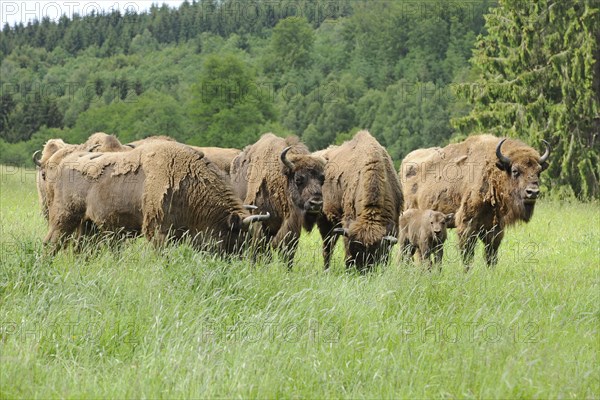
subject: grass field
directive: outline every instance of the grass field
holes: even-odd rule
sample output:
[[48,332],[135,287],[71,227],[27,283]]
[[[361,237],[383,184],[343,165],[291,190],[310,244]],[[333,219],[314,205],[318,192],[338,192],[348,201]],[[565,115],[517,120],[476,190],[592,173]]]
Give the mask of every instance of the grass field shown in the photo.
[[53,257],[44,253],[41,242],[47,226],[39,211],[33,172],[1,166],[0,185],[1,260],[0,277],[0,398],[273,398],[326,397],[359,398],[600,398],[600,207],[596,204],[539,202],[532,222],[508,231],[500,251],[500,262],[494,270],[484,266],[480,247],[473,270],[466,275],[457,258],[454,235],[448,241],[442,273],[426,273],[417,267],[393,263],[365,276],[345,272],[339,246],[332,271],[323,273],[318,233],[304,236],[291,273],[279,262],[256,265],[244,260],[223,261],[184,245],[157,252],[142,239],[124,243],[116,249],[100,245],[79,254],[67,249]]

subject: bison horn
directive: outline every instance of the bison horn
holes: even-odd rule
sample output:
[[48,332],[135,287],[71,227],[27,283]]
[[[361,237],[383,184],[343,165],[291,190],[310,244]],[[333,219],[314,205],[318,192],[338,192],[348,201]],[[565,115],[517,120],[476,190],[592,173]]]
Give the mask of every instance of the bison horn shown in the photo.
[[291,148],[291,146],[287,146],[282,152],[280,156],[280,158],[283,164],[289,168],[291,170],[295,169],[294,168],[294,164],[287,158],[287,154],[288,152]]
[[258,209],[258,207],[254,205],[252,205],[244,204],[242,207],[247,210],[254,210]]
[[349,235],[348,229],[340,227],[338,228],[333,229],[332,233],[337,234],[339,234],[348,237]]
[[397,243],[398,241],[399,240],[395,237],[391,235],[387,235],[383,237],[382,240],[387,241],[393,244]]
[[39,159],[36,156],[42,151],[38,150],[34,152],[32,156],[33,163],[38,167],[41,167],[41,163]]
[[270,213],[266,211],[266,214],[256,215],[249,216],[243,219],[242,224],[246,227],[255,222],[265,221],[269,219],[270,217]]
[[545,153],[542,155],[539,161],[540,164],[546,163],[548,159],[551,151],[551,147],[549,143],[545,140],[542,140],[546,147]]
[[133,149],[137,148],[136,147],[134,144],[129,143],[127,144],[124,145]]
[[500,141],[497,146],[496,151],[496,155],[499,160],[505,168],[506,169],[508,169],[512,163],[510,159],[502,154],[501,149],[502,144],[508,139],[505,138]]

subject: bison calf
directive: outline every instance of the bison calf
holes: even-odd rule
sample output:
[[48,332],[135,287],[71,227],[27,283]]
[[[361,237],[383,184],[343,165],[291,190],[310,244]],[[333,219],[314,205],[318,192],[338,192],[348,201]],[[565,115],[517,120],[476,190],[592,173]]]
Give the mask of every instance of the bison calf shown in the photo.
[[400,232],[399,239],[403,260],[406,261],[415,254],[415,250],[419,250],[422,262],[427,263],[429,269],[431,269],[431,262],[430,257],[433,253],[435,263],[439,265],[443,257],[443,245],[447,237],[447,226],[452,224],[454,220],[454,213],[447,214],[429,209],[425,210],[409,209],[404,212],[400,218],[399,222]]

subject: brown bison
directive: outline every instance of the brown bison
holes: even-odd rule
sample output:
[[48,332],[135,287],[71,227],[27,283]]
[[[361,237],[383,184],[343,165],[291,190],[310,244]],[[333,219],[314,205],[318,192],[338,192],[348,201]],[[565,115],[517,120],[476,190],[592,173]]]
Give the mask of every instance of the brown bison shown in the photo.
[[[132,150],[131,148],[123,145],[120,142],[115,136],[100,132],[92,134],[83,144],[78,145],[65,143],[62,139],[51,139],[46,142],[42,151],[36,151],[32,156],[33,161],[37,168],[36,183],[40,205],[43,214],[48,220],[48,209],[47,198],[48,185],[52,185],[56,168],[60,163],[64,157],[73,152],[79,151],[100,152],[119,152]],[[36,157],[41,152],[41,158]]]
[[[242,151],[234,148],[205,147],[189,146],[201,152],[229,177],[230,173],[230,168],[232,160]],[[173,142],[176,140],[168,136],[164,136],[152,136],[129,143],[125,146],[129,146],[133,148],[150,141],[169,141]]]
[[261,236],[265,244],[269,244],[274,248],[284,250],[283,254],[290,267],[293,259],[302,227],[311,230],[322,208],[323,200],[321,187],[324,179],[324,161],[311,155],[306,146],[293,137],[284,139],[267,132],[255,144],[248,146],[231,162],[231,180],[238,195],[247,204],[256,206],[260,212],[268,212],[272,215],[270,219],[262,223]]
[[338,146],[331,147],[319,153],[327,160],[323,190],[324,207],[317,223],[323,240],[323,253],[325,270],[329,267],[331,254],[337,240],[338,234],[342,234],[345,238],[346,267],[353,265],[362,271],[378,262],[386,262],[392,245],[397,242],[399,216],[403,205],[403,198],[399,181],[389,154],[368,131],[359,131],[353,139]]
[[49,231],[44,241],[56,244],[76,229],[85,220],[90,220],[103,231],[130,230],[141,230],[148,239],[159,245],[169,237],[179,238],[188,233],[196,246],[201,246],[206,238],[215,240],[220,250],[229,254],[239,250],[250,222],[267,220],[268,215],[250,216],[234,193],[230,184],[222,178],[222,173],[199,152],[178,143],[161,141],[143,145],[124,153],[100,153],[74,152],[63,158],[55,181],[48,193],[49,213]]
[[230,172],[231,164],[234,158],[238,156],[241,152],[241,150],[233,148],[205,147],[190,146],[193,148],[204,153],[205,157],[206,157],[210,160],[220,169],[228,176],[230,176]]
[[519,221],[527,222],[531,219],[539,192],[539,183],[540,173],[547,168],[550,148],[546,142],[546,152],[541,156],[537,151],[518,140],[510,139],[500,139],[491,135],[471,136],[463,142],[448,145],[443,148],[421,149],[407,155],[402,163],[400,174],[407,208],[433,209],[445,213],[455,213],[455,220],[463,261],[468,268],[473,258],[475,244],[478,238],[485,244],[485,260],[489,266],[497,264],[498,249],[504,235],[505,228]]
[[421,261],[427,264],[431,270],[431,262],[430,258],[433,254],[435,263],[439,265],[443,257],[443,246],[447,236],[447,224],[453,224],[454,214],[445,214],[430,209],[426,210],[408,209],[402,213],[399,222],[399,243],[404,262],[415,254],[416,250],[419,250]]

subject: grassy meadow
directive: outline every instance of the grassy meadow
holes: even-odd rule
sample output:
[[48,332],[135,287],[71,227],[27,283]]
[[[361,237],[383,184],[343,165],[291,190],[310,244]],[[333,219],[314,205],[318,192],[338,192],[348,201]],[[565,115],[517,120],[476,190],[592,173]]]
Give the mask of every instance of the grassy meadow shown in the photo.
[[599,398],[600,394],[600,205],[540,200],[532,222],[509,230],[500,250],[500,262],[494,270],[485,267],[479,245],[474,268],[466,275],[459,261],[453,233],[448,241],[442,273],[426,273],[418,267],[392,262],[365,276],[345,272],[339,245],[332,270],[324,274],[318,232],[304,235],[291,272],[280,262],[254,264],[247,259],[222,260],[182,245],[157,252],[142,238],[111,247],[101,244],[80,253],[67,248],[53,257],[45,253],[41,242],[47,227],[38,207],[33,171],[0,166],[0,258],[0,398],[326,398]]

